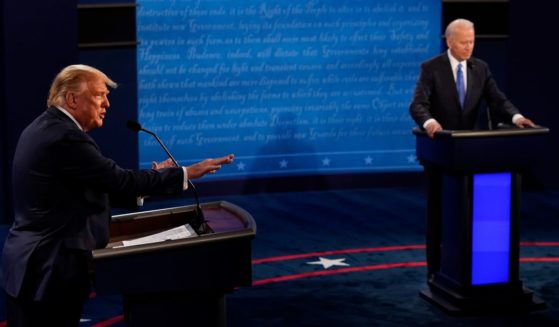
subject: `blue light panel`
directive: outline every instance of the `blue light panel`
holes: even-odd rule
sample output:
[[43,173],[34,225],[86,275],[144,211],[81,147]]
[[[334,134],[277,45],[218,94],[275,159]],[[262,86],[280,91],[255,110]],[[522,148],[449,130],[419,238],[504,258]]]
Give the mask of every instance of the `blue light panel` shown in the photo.
[[472,248],[472,285],[483,285],[508,282],[510,261],[511,192],[512,174],[508,173],[475,174],[473,180],[473,207]]

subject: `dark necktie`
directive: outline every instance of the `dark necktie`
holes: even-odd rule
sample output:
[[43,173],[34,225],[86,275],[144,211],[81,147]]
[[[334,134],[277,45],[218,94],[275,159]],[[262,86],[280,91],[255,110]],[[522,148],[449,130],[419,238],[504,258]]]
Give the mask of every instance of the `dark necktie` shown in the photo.
[[456,83],[460,104],[463,109],[464,106],[465,93],[464,78],[462,69],[462,65],[460,62],[457,67]]

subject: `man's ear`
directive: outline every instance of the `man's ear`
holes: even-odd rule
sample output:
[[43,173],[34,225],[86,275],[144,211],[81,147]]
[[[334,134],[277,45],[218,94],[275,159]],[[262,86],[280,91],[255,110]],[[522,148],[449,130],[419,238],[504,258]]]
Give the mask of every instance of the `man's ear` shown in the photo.
[[77,107],[77,97],[75,92],[70,92],[72,91],[65,93],[65,99],[66,103],[69,108],[73,109]]

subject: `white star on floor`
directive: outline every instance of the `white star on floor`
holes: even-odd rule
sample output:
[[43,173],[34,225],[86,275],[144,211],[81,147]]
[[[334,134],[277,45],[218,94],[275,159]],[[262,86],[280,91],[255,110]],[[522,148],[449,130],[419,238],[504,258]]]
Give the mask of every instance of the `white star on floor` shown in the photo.
[[417,160],[416,156],[412,154],[411,154],[407,157],[408,163],[415,163]]
[[239,162],[241,163],[237,164],[237,167],[239,171],[241,171],[245,170],[245,166],[246,166],[244,162]]
[[368,155],[365,159],[365,164],[368,165],[372,164],[373,160],[374,159],[369,156]]
[[331,160],[329,158],[326,158],[322,159],[322,162],[323,166],[330,166],[330,164]]
[[284,159],[281,159],[283,160],[279,162],[280,168],[286,168],[288,163],[289,162]]
[[319,256],[319,261],[309,262],[307,262],[307,264],[318,265],[322,265],[324,269],[327,269],[333,266],[349,266],[349,264],[345,263],[345,258],[335,259],[331,259],[320,257]]

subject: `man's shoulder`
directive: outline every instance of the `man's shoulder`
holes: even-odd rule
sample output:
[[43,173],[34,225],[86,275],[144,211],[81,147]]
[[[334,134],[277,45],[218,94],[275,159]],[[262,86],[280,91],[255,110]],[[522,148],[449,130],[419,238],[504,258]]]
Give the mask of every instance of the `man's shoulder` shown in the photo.
[[75,123],[61,112],[54,108],[49,108],[43,112],[31,123],[26,127],[22,134],[21,138],[30,138],[44,142],[55,142],[60,140],[69,138],[72,139],[84,139],[84,133],[75,126]]
[[474,68],[483,68],[488,67],[488,63],[483,60],[479,58],[475,57],[470,57],[468,60],[469,65],[473,67]]
[[445,51],[445,53],[440,54],[424,61],[421,65],[424,68],[431,68],[440,65],[444,63],[448,63],[449,61],[447,56]]
[[39,127],[47,125],[50,127],[61,126],[59,127],[64,127],[68,124],[69,118],[65,117],[63,113],[55,108],[48,108],[37,117],[30,126],[35,125]]

